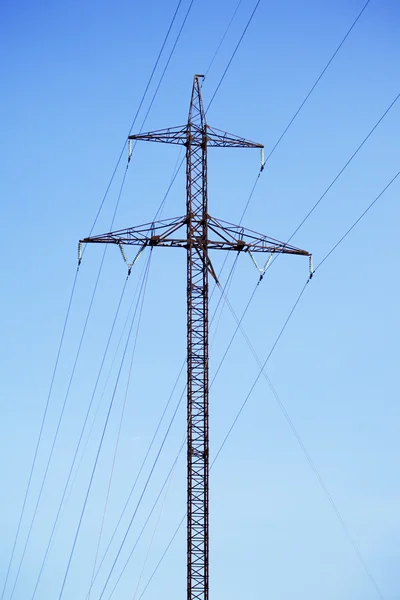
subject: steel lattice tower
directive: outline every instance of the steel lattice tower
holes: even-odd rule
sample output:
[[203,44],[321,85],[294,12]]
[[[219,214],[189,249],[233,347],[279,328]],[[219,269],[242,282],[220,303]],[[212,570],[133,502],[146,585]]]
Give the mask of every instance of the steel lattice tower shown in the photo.
[[208,212],[207,167],[207,148],[215,147],[263,148],[262,144],[254,143],[211,127],[207,123],[202,100],[200,82],[202,75],[195,75],[187,125],[129,136],[129,140],[139,140],[186,145],[186,214],[182,217],[149,223],[140,226],[83,239],[80,243],[106,243],[119,245],[122,251],[124,245],[175,247],[185,248],[187,252],[187,468],[188,476],[187,499],[187,600],[208,600],[209,588],[209,436],[208,413],[209,381],[208,318],[208,279],[209,273],[217,281],[209,256],[209,249],[218,249],[243,252],[283,253],[310,256],[307,252],[244,228],[211,217]]

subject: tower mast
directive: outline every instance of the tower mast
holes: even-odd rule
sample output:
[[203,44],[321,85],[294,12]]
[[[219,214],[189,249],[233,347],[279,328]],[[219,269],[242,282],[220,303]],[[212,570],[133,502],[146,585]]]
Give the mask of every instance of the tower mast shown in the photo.
[[209,273],[217,281],[209,256],[209,250],[214,249],[244,252],[282,253],[310,256],[308,252],[238,226],[215,219],[208,214],[207,171],[207,148],[215,147],[264,148],[261,145],[210,127],[207,123],[202,99],[200,83],[203,75],[195,75],[193,85],[187,125],[152,132],[129,136],[129,140],[141,140],[186,145],[186,216],[150,223],[140,226],[83,239],[80,243],[108,243],[122,245],[181,247],[187,250],[187,582],[187,600],[208,600],[209,594],[209,428],[208,423],[209,387],[208,308],[208,279]]
[[188,600],[208,600],[209,580],[209,439],[208,414],[209,374],[208,337],[208,283],[209,263],[207,241],[208,237],[207,156],[207,133],[205,113],[202,101],[199,78],[195,76],[191,99],[187,129],[186,158],[186,189],[187,247],[187,596]]

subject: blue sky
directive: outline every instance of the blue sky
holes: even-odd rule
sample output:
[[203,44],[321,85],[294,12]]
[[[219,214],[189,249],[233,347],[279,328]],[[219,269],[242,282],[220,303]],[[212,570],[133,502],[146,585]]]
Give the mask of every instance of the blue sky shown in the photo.
[[[279,599],[372,600],[380,597],[365,569],[369,571],[385,600],[400,600],[399,556],[400,520],[398,369],[399,359],[398,278],[399,178],[320,268],[306,289],[266,368],[277,396],[261,376],[211,473],[211,598],[234,600],[246,597]],[[3,588],[76,269],[77,241],[89,233],[173,15],[176,2],[71,2],[20,2],[1,6],[2,81],[1,108],[3,116],[1,162],[3,288],[1,317],[1,410],[0,581]],[[142,254],[128,281],[97,388],[95,384],[127,273],[117,248],[109,248],[106,254],[37,513],[13,595],[14,600],[31,599],[89,403],[100,407],[84,452],[80,449],[65,507],[34,598],[58,598],[110,399],[115,397],[109,423],[62,597],[66,600],[86,597],[91,579],[122,407],[126,404],[99,554],[103,555],[185,358],[185,253],[156,249],[152,253],[139,330],[136,318],[117,386],[117,377],[127,333],[125,325],[150,256]],[[286,241],[399,93],[400,7],[394,0],[372,0],[261,174],[244,220],[247,227]],[[365,1],[285,0],[278,3],[262,1],[209,109],[209,124],[264,144],[268,154],[361,9]],[[182,401],[105,592],[103,587],[185,382],[181,375],[125,516],[96,579],[90,598],[139,598],[185,511],[186,477],[184,453],[180,455],[172,476],[113,594],[115,584],[183,441],[186,410]],[[256,3],[243,0],[209,72],[208,68],[237,3],[195,0],[146,121],[144,131],[186,122],[193,74],[208,72],[202,89],[206,106],[211,99]],[[312,252],[316,266],[399,170],[399,99],[293,239],[293,243]],[[77,280],[31,488],[4,595],[9,600],[77,352],[103,251],[98,245],[86,249]],[[261,362],[265,360],[308,276],[308,262],[300,257],[281,257],[264,276],[242,324]],[[179,147],[143,143],[135,147],[113,226],[115,230],[152,220],[181,157]],[[213,457],[260,371],[243,337],[238,332],[210,391],[211,445]],[[212,215],[237,224],[259,171],[259,151],[212,149],[209,154],[209,206]],[[186,544],[182,527],[142,598],[185,597]],[[237,260],[228,298],[237,316],[241,315],[259,278],[256,270],[246,255]],[[212,323],[211,378],[237,326],[227,305]],[[133,131],[139,130],[190,2],[183,0]],[[108,231],[126,165],[125,152],[95,227],[95,234]],[[164,218],[182,215],[185,209],[184,171],[180,171],[161,213]],[[279,406],[283,404],[344,523],[338,517]],[[235,258],[231,256],[220,278],[224,284]],[[218,290],[209,302],[211,315],[216,309]],[[218,271],[224,257],[212,256]]]

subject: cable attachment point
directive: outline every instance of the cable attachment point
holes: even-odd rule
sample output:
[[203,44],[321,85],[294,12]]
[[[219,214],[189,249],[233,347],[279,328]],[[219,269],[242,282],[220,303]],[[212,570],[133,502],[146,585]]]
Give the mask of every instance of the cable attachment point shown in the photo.
[[82,242],[79,242],[78,245],[78,267],[79,267],[82,261]]
[[260,172],[262,172],[264,169],[265,164],[264,155],[264,147],[262,147],[261,150],[261,154],[260,158],[261,162]]
[[130,138],[128,141],[128,163],[130,162],[132,154],[132,141]]
[[249,254],[253,263],[259,272],[260,273],[260,277],[259,282],[261,282],[268,267],[272,259],[273,253],[270,253],[270,255],[264,266],[260,268],[254,258],[253,254],[249,250]]
[[131,273],[131,271],[133,266],[136,262],[146,246],[146,244],[143,244],[143,245],[139,250],[134,259],[132,262],[128,262],[123,245],[121,241],[119,241],[118,244],[122,257],[124,261],[128,267],[128,277]]

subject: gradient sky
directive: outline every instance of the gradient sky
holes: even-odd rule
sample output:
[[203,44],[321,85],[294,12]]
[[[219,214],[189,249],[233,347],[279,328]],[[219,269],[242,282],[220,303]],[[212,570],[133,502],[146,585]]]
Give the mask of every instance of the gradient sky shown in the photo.
[[[211,599],[272,598],[276,600],[375,600],[380,597],[367,572],[371,574],[385,600],[400,600],[399,353],[399,177],[317,272],[304,293],[266,368],[276,394],[261,376],[213,468],[211,476]],[[1,171],[3,284],[1,317],[0,591],[4,584],[77,265],[77,241],[90,232],[174,12],[177,2],[51,2],[22,2],[1,5],[2,113]],[[372,0],[264,169],[245,215],[245,226],[286,241],[399,93],[400,7],[396,0]],[[100,549],[102,557],[185,358],[185,252],[153,250],[139,331],[135,323],[116,391],[110,420],[62,597],[66,600],[85,599],[90,585],[112,461],[131,361],[131,377]],[[210,125],[264,144],[267,156],[365,3],[361,0],[284,0],[277,2],[262,0],[207,114]],[[39,506],[13,595],[14,600],[31,599],[128,270],[117,249],[112,247],[106,254]],[[116,588],[112,591],[186,434],[184,398],[103,596],[103,587],[185,383],[182,374],[125,516],[93,587],[91,598],[138,600],[186,509],[186,477],[184,451]],[[220,49],[209,67],[238,2],[195,0],[142,130],[185,124],[194,73],[208,73],[203,86],[204,103],[208,105],[256,3],[243,0]],[[316,266],[399,170],[399,99],[293,239],[293,244],[312,252]],[[124,324],[149,259],[143,252],[129,278],[93,403],[100,406],[85,452],[79,451],[79,465],[34,598],[58,600],[107,409],[113,394],[127,332]],[[10,599],[59,416],[66,395],[104,248],[89,245],[80,268],[31,487],[4,596]],[[308,277],[308,262],[301,257],[280,257],[260,283],[242,326],[263,363]],[[135,147],[113,226],[116,230],[152,220],[182,156],[179,147],[144,143]],[[238,332],[210,391],[211,447],[213,458],[260,370],[242,335]],[[238,223],[260,167],[258,150],[212,149],[209,154],[209,207],[212,215]],[[182,527],[142,598],[184,598],[186,593],[186,544]],[[235,313],[240,317],[258,280],[258,273],[247,256],[239,256],[228,295]],[[227,306],[212,324],[211,378],[215,372],[237,325]],[[139,131],[189,4],[183,0],[133,131]],[[95,233],[108,232],[126,165],[125,151],[95,226]],[[182,215],[185,209],[184,170],[180,171],[164,205],[162,218]],[[282,409],[283,405],[317,472],[312,468]],[[220,279],[225,284],[235,257],[230,256]],[[223,255],[212,256],[217,271],[222,267]],[[217,290],[209,303],[213,315],[218,299]]]

